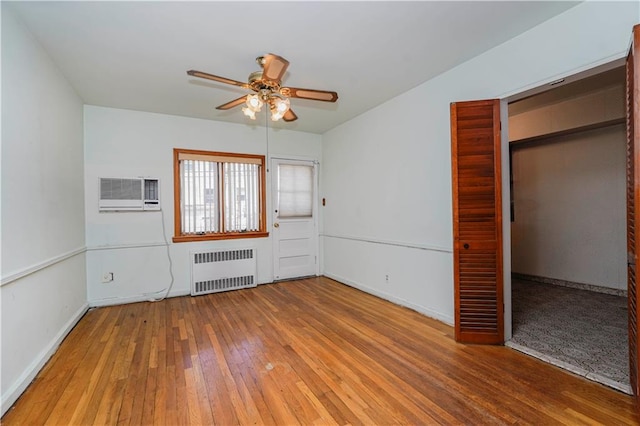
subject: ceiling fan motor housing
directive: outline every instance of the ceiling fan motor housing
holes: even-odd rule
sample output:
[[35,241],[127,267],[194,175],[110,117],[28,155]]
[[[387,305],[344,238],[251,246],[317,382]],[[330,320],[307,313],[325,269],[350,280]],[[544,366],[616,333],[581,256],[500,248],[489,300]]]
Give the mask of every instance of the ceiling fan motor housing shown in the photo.
[[249,75],[248,82],[249,85],[254,91],[259,92],[262,90],[268,90],[271,92],[277,93],[280,89],[280,84],[277,82],[263,79],[263,71],[255,71]]

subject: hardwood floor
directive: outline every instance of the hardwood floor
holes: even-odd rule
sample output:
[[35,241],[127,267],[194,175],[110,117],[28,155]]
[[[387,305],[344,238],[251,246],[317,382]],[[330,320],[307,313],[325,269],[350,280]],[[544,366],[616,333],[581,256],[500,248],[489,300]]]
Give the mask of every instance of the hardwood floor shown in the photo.
[[451,327],[323,277],[197,297],[179,297],[155,303],[143,303],[95,309],[86,314],[21,398],[3,418],[2,425],[61,424],[278,424],[514,424],[638,424],[631,397],[580,378],[505,347],[455,344]]

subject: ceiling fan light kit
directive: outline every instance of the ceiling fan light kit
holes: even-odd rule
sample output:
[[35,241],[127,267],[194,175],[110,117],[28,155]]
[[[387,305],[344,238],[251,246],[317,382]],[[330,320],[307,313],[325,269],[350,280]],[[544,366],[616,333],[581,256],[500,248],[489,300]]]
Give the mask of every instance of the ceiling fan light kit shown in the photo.
[[244,114],[253,120],[255,120],[255,114],[261,111],[262,106],[267,103],[271,112],[271,117],[272,121],[277,121],[282,118],[290,108],[290,102],[288,98],[285,98],[277,94],[271,93],[266,90],[261,90],[259,94],[249,95],[246,96],[246,107],[241,108]]
[[246,95],[246,107],[242,108],[243,113],[247,116],[253,120],[255,120],[255,113],[260,111],[262,106],[264,102],[260,98],[258,95]]
[[256,58],[256,62],[261,66],[262,70],[251,73],[246,83],[195,70],[188,70],[187,74],[193,76],[252,90],[257,93],[247,95],[218,106],[218,110],[226,110],[243,104],[242,113],[255,121],[255,114],[261,111],[262,105],[267,104],[271,113],[271,121],[277,121],[281,119],[287,122],[295,121],[297,117],[290,107],[290,98],[297,98],[329,102],[335,102],[338,98],[338,94],[333,91],[328,91],[287,87],[281,87],[281,81],[290,63],[285,59],[273,53]]
[[286,112],[290,109],[290,101],[288,98],[284,98],[274,97],[270,103],[270,109],[272,114],[271,117],[272,121],[277,121],[284,116]]

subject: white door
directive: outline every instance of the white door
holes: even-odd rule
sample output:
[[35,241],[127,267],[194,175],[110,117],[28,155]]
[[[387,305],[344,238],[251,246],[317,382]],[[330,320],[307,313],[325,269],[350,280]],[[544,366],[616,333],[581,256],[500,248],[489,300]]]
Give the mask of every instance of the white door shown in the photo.
[[272,185],[273,189],[272,216],[272,236],[274,248],[274,280],[282,280],[308,276],[318,275],[317,254],[318,250],[317,223],[317,170],[315,162],[286,159],[272,159]]

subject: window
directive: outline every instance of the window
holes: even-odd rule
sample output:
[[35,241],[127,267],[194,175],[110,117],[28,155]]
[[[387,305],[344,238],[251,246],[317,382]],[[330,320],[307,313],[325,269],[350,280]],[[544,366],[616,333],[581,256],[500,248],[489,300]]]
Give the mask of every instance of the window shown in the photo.
[[278,190],[277,194],[278,218],[308,218],[312,217],[313,207],[313,166],[290,164],[280,164],[278,167]]
[[178,149],[174,149],[175,235],[173,241],[176,242],[269,236],[266,230],[264,156],[244,154],[236,154]]

